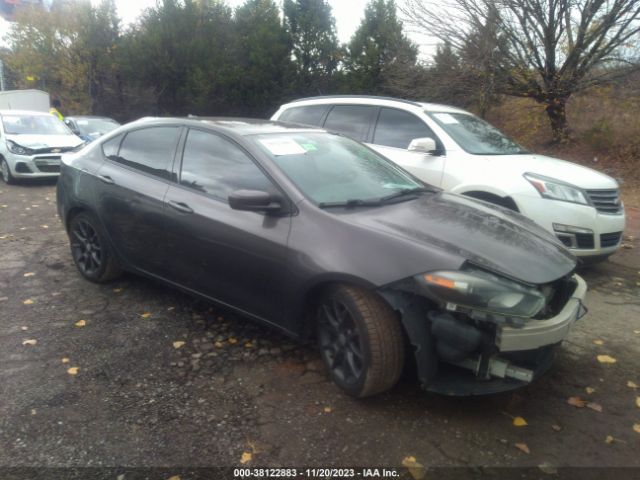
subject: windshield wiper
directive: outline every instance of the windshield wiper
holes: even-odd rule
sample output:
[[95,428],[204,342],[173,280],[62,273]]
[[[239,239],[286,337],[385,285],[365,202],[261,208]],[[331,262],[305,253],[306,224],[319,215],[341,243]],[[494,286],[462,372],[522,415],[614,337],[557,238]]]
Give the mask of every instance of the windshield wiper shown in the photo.
[[318,208],[327,208],[342,207],[351,208],[355,207],[368,206],[378,206],[382,204],[381,199],[349,199],[345,201],[337,202],[322,202],[318,203]]
[[379,201],[383,203],[392,200],[408,196],[410,196],[422,193],[429,192],[435,193],[440,190],[433,187],[415,187],[413,188],[405,188],[398,191],[394,193],[380,198]]

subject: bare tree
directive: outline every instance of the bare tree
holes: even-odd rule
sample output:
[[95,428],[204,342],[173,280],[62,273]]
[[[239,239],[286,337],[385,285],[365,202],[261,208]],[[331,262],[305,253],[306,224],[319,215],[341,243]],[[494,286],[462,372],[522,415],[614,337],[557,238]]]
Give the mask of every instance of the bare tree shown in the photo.
[[545,105],[555,140],[560,141],[567,137],[566,103],[572,94],[607,80],[616,66],[628,63],[635,40],[640,32],[640,1],[636,0],[405,0],[400,8],[409,26],[447,42],[460,52],[466,47],[473,32],[483,31],[490,24],[495,25],[495,54],[491,63],[497,76],[503,80],[499,88],[504,94],[531,98]]

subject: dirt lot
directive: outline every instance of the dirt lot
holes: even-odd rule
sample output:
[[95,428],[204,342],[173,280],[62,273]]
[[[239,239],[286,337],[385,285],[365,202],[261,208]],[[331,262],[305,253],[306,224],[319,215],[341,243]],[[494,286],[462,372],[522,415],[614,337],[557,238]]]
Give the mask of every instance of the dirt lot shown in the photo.
[[[10,187],[0,184],[0,466],[190,466],[238,465],[244,453],[246,465],[336,466],[399,465],[407,455],[428,466],[546,466],[541,472],[562,466],[640,466],[640,434],[632,426],[640,423],[639,386],[640,375],[640,211],[628,210],[628,248],[604,263],[583,272],[591,288],[586,301],[591,313],[578,323],[549,373],[531,386],[517,392],[486,397],[455,399],[421,392],[412,379],[404,379],[392,392],[362,402],[344,396],[327,380],[314,350],[211,306],[147,280],[130,275],[106,287],[90,284],[79,277],[72,263],[65,234],[55,214],[55,184],[42,182]],[[567,399],[576,395],[592,403],[582,409],[568,404]],[[597,355],[610,355],[617,363],[599,363]],[[523,417],[529,425],[518,427],[513,425],[513,417]],[[515,444],[526,444],[530,453],[522,452]]]

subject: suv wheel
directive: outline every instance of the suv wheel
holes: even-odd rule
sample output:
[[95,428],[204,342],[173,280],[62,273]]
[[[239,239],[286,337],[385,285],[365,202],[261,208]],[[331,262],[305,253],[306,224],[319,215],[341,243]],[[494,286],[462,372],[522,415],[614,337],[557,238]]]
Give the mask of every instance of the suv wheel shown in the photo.
[[384,300],[375,293],[349,286],[337,286],[329,291],[323,298],[319,306],[317,321],[317,337],[321,355],[334,382],[347,393],[356,397],[366,397],[388,390],[396,384],[403,370],[404,354],[404,345],[400,323],[394,312]]
[[69,228],[69,232],[71,251],[74,262],[81,275],[88,280],[98,283],[104,283],[116,278],[122,273],[109,249],[108,244],[97,220],[91,215],[86,212],[81,212],[72,218]]

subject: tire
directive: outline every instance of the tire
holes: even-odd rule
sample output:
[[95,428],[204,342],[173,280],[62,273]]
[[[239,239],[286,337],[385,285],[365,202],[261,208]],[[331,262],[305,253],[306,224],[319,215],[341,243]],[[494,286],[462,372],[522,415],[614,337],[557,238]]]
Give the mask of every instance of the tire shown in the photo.
[[71,253],[77,269],[84,278],[95,283],[106,283],[120,276],[122,272],[110,249],[107,239],[96,218],[87,212],[80,212],[72,218],[69,225],[69,233]]
[[11,185],[16,183],[14,178],[10,170],[8,163],[5,158],[0,158],[0,172],[3,180],[6,184]]
[[400,322],[391,307],[375,293],[349,286],[340,285],[329,290],[321,299],[317,314],[316,331],[320,353],[332,379],[343,391],[352,396],[362,398],[386,391],[396,384],[403,370],[404,360],[404,344]]

